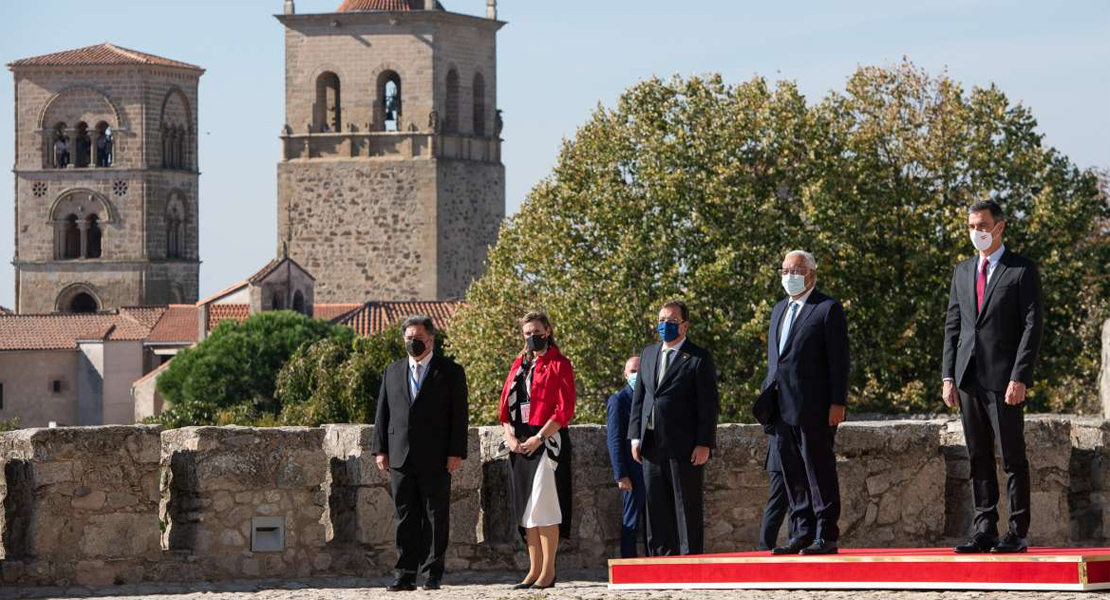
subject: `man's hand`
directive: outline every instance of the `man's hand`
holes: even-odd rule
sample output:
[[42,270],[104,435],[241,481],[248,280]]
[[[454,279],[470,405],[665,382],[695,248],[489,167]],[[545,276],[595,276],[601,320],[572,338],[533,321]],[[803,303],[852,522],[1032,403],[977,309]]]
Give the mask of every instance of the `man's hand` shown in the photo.
[[633,441],[631,444],[631,448],[632,458],[638,463],[642,463],[641,445],[639,441]]
[[709,458],[710,450],[708,446],[695,446],[694,450],[691,457],[691,463],[695,466],[700,466],[705,464]]
[[530,455],[543,446],[544,442],[539,436],[532,436],[525,441],[524,443],[520,444],[520,452],[525,454]]
[[959,399],[957,389],[952,380],[946,380],[943,382],[942,399],[945,405],[949,408],[959,409]]
[[387,454],[379,454],[375,456],[375,461],[377,466],[379,470],[384,472],[389,470],[389,458]]
[[446,464],[446,468],[449,473],[453,473],[458,470],[461,466],[462,462],[462,458],[454,456],[449,456]]
[[1010,381],[1005,395],[1005,402],[1010,405],[1019,405],[1025,401],[1027,388],[1025,384],[1017,381]]
[[837,426],[845,420],[846,414],[846,406],[843,405],[834,404],[830,406],[828,423],[831,428]]
[[630,477],[622,477],[617,481],[618,488],[622,491],[632,491],[632,483]]

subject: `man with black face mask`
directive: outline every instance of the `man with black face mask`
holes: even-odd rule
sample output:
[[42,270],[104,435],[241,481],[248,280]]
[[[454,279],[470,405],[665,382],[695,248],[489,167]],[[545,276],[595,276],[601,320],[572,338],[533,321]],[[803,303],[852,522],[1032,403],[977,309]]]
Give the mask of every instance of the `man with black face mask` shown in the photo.
[[651,556],[701,554],[704,550],[703,486],[705,465],[714,446],[719,404],[715,366],[710,352],[688,340],[689,314],[686,305],[680,301],[669,301],[660,309],[657,324],[660,342],[644,349],[640,361],[641,369],[634,389],[628,433],[633,459],[642,464],[645,483],[648,551]]
[[451,474],[457,470],[467,455],[468,413],[468,390],[463,368],[447,358],[433,354],[435,331],[432,320],[425,316],[413,316],[405,320],[401,327],[408,357],[392,363],[385,371],[378,400],[372,448],[379,470],[390,473],[392,492],[396,509],[394,520],[397,547],[396,578],[387,591],[415,590],[418,571],[422,569],[427,575],[424,590],[440,589],[448,541]]

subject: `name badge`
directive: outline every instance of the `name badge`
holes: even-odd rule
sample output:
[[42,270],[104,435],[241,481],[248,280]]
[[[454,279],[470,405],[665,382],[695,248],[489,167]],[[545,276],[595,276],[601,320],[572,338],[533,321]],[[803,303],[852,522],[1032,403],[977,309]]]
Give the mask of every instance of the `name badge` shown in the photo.
[[521,414],[521,419],[523,423],[528,423],[530,416],[530,401],[525,403],[521,404],[520,408]]

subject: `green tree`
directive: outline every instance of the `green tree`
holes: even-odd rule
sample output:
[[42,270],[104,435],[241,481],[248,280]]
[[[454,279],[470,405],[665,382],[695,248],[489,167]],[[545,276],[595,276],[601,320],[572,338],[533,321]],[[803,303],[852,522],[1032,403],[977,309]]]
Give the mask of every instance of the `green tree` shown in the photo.
[[771,87],[761,78],[729,86],[718,76],[648,80],[628,90],[612,110],[600,106],[561,151],[553,173],[533,189],[518,214],[507,220],[490,255],[489,271],[471,287],[452,327],[451,349],[467,368],[478,422],[494,422],[501,383],[521,343],[515,319],[533,307],[552,315],[560,346],[576,365],[580,420],[601,421],[605,397],[620,386],[622,361],[653,340],[653,317],[664,299],[685,299],[693,311],[691,338],[713,350],[720,372],[724,420],[743,420],[765,371],[766,326],[772,306],[782,297],[776,271],[786,250],[808,248],[819,257],[819,287],[844,301],[853,349],[852,395],[857,410],[938,410],[942,318],[953,266],[972,252],[965,233],[966,206],[980,198],[997,198],[1011,215],[1006,238],[1009,246],[1039,261],[1044,277],[1048,334],[1032,402],[1036,408],[1072,408],[1090,400],[1093,391],[1074,384],[1093,381],[1097,357],[1096,323],[1107,311],[1109,246],[1095,224],[1108,214],[1092,173],[1080,171],[1054,149],[1044,147],[1030,112],[992,87],[965,92],[947,76],[931,77],[907,62],[888,68],[861,68],[840,91],[811,106],[790,81]]
[[300,346],[324,339],[333,339],[337,344],[349,346],[355,334],[349,328],[335,325],[290,311],[278,311],[258,314],[241,323],[225,320],[201,343],[178,354],[158,381],[158,390],[172,406],[162,415],[161,422],[168,427],[232,423],[250,424],[267,416],[273,418],[282,411],[274,393],[277,375],[288,359]]

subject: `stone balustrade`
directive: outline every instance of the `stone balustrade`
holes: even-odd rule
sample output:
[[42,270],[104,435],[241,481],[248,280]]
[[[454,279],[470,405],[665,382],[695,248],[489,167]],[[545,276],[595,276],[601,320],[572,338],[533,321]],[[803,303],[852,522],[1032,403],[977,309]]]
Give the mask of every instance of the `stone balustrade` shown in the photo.
[[[388,475],[378,471],[369,450],[373,426],[331,425],[319,428],[196,427],[165,431],[149,426],[34,429],[0,434],[0,541],[0,582],[22,585],[107,585],[124,582],[379,575],[388,572],[395,558]],[[836,445],[843,501],[842,544],[849,547],[920,546],[949,545],[967,535],[972,515],[966,452],[958,419],[847,422],[837,434]],[[1110,542],[1110,421],[1069,416],[1030,416],[1026,428],[1033,487],[1033,543],[1037,545],[1104,545]],[[501,428],[473,428],[469,437],[469,458],[452,480],[450,571],[524,568],[527,559],[508,510],[507,459],[495,459]],[[768,439],[756,425],[720,425],[717,447],[706,476],[706,545],[709,552],[753,550],[768,484],[763,467]],[[560,546],[560,566],[595,568],[617,554],[621,503],[609,467],[603,426],[574,426],[574,534]]]

